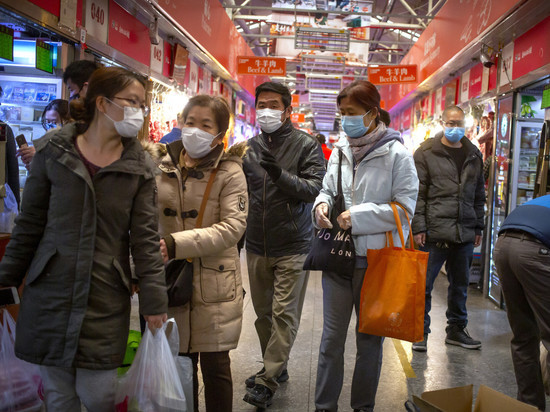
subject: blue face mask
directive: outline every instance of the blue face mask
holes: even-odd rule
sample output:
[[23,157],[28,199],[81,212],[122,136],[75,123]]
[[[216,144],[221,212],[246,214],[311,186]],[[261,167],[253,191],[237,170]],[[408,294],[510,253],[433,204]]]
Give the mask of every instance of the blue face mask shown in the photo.
[[459,142],[465,134],[465,127],[445,127],[445,136],[450,142],[455,143]]
[[364,126],[363,117],[370,113],[371,109],[368,112],[363,115],[353,116],[342,116],[342,122],[341,120],[342,127],[347,136],[351,138],[358,138],[364,136],[367,132],[371,125],[374,120],[373,118],[368,126]]

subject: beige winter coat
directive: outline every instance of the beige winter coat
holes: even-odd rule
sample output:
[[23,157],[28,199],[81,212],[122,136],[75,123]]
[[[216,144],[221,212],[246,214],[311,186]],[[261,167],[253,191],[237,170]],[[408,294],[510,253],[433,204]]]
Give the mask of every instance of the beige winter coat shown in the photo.
[[[214,352],[231,350],[237,347],[242,325],[243,292],[237,244],[245,231],[248,208],[248,199],[246,182],[242,167],[242,157],[246,149],[245,145],[237,145],[224,152],[221,146],[210,154],[195,168],[188,170],[177,165],[183,164],[181,157],[183,148],[180,140],[167,145],[157,145],[157,162],[161,173],[157,176],[159,215],[159,229],[161,237],[166,238],[171,235],[174,241],[176,259],[192,258],[194,266],[193,291],[191,302],[181,307],[169,308],[169,316],[173,316],[177,323],[180,336],[180,352]],[[196,219],[211,172],[215,167],[219,167],[207,203],[201,228],[195,229]]]

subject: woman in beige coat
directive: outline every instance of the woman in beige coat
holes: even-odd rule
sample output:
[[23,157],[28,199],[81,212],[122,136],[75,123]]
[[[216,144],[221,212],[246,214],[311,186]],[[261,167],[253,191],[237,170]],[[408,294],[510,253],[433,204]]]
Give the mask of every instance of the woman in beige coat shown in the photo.
[[[229,350],[236,348],[241,331],[243,304],[243,293],[237,244],[245,231],[248,206],[247,186],[242,166],[245,145],[232,146],[228,151],[224,151],[223,138],[228,128],[230,117],[228,105],[222,98],[202,95],[191,98],[182,114],[184,122],[181,139],[166,145],[158,145],[158,167],[162,173],[156,177],[159,194],[159,228],[161,235],[161,252],[166,260],[192,258],[194,268],[192,299],[185,306],[169,308],[170,315],[175,317],[180,335],[180,355],[191,357],[194,367],[194,393],[195,411],[198,411],[197,365],[199,358],[205,389],[206,410],[220,412],[231,411],[233,390],[230,365]],[[211,174],[213,169],[217,169],[205,209],[201,228],[195,228],[199,209]]]

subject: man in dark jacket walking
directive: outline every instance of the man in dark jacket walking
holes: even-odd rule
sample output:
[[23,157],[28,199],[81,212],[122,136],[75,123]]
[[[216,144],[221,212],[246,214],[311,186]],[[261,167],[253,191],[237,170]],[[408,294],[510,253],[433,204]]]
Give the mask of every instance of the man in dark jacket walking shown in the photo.
[[435,280],[445,261],[449,281],[446,336],[446,343],[469,349],[479,349],[482,342],[472,339],[466,329],[467,321],[466,303],[470,269],[474,247],[480,245],[482,237],[485,195],[483,175],[483,165],[481,153],[464,135],[464,112],[457,105],[446,109],[443,113],[444,132],[426,141],[416,150],[414,157],[419,179],[419,191],[415,214],[412,225],[415,242],[430,254],[427,268],[424,332],[424,340],[413,344],[413,350],[426,351],[430,324],[431,294]]
[[312,239],[311,206],[321,188],[325,169],[321,147],[313,137],[294,128],[290,120],[291,109],[291,95],[286,87],[278,83],[266,82],[256,88],[256,116],[263,133],[249,140],[249,147],[243,166],[249,188],[249,208],[246,237],[247,260],[252,300],[257,317],[255,325],[259,337],[264,366],[261,371],[246,380],[247,392],[243,400],[260,408],[269,406],[279,383],[288,380],[286,369],[290,351],[297,333],[309,274],[302,269],[305,258],[310,249]]

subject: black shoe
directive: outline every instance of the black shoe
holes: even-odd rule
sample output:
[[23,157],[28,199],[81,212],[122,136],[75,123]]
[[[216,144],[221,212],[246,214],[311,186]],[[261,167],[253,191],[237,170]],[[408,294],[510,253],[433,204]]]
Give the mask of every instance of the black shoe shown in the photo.
[[[247,388],[253,388],[255,385],[255,380],[256,376],[260,374],[265,372],[265,368],[262,368],[258,373],[249,377],[245,380],[245,384]],[[284,369],[281,373],[277,380],[278,384],[283,383],[289,380],[289,375],[287,369]]]
[[412,345],[412,350],[420,352],[426,352],[427,350],[427,346],[428,334],[424,334],[424,337],[422,341],[418,342],[414,342]]
[[481,342],[472,338],[471,337],[466,329],[466,328],[456,325],[450,325],[446,327],[447,335],[445,341],[448,344],[459,346],[468,349],[478,349],[482,346]]
[[243,399],[244,401],[257,407],[258,408],[266,408],[272,404],[273,392],[267,387],[263,385],[257,384],[251,389],[247,391]]

